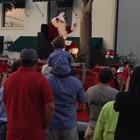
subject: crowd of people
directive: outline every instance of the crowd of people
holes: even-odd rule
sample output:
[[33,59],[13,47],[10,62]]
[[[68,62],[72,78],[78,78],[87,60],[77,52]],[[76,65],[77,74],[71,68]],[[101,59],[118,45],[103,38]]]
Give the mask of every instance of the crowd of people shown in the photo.
[[[103,68],[99,73],[99,84],[89,87],[86,93],[80,80],[76,78],[70,65],[72,57],[69,53],[63,50],[65,43],[64,39],[60,37],[56,37],[52,42],[54,48],[54,52],[49,57],[46,63],[48,63],[42,67],[41,73],[36,72],[36,67],[38,63],[38,58],[36,50],[32,49],[24,49],[21,51],[19,61],[12,64],[11,69],[12,72],[9,77],[2,75],[0,79],[0,140],[78,140],[76,108],[76,101],[84,105],[86,111],[89,115],[89,123],[85,133],[84,140],[140,140],[140,105],[140,73],[140,66],[136,67],[131,76],[125,83],[123,77],[117,77],[117,70],[120,66],[114,63],[108,68]],[[125,89],[121,87],[125,85]]]

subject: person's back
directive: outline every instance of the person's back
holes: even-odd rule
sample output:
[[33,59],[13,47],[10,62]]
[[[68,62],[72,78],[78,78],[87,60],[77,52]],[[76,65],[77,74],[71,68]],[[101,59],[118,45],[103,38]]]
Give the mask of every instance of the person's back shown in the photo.
[[71,72],[71,68],[70,64],[72,60],[73,59],[71,54],[66,51],[63,50],[65,45],[65,40],[61,37],[56,37],[52,42],[54,48],[55,48],[53,53],[50,54],[48,59],[47,60],[48,65],[52,67],[51,73],[54,73],[52,74],[63,76],[69,74]]
[[103,107],[98,118],[95,129],[93,137],[93,140],[114,140],[114,135],[116,127],[116,126],[118,119],[118,114],[120,113],[115,112],[113,108],[114,104],[114,101],[109,101],[111,102],[106,103]]
[[[140,72],[140,66],[139,66],[135,68],[129,80],[129,77],[126,84],[126,88],[125,92],[119,92],[116,97],[114,107],[115,111],[119,112],[119,116],[115,132],[115,140],[139,140],[140,138],[140,119]],[[130,83],[129,85],[129,81],[130,79]]]
[[[8,99],[6,103],[7,104],[7,108],[9,108],[10,113],[8,117],[8,119],[10,123],[9,128],[24,128],[29,127],[30,129],[36,127],[34,128],[39,129],[43,127],[41,127],[43,114],[42,115],[43,110],[43,106],[41,102],[44,102],[40,93],[40,89],[41,85],[44,80],[44,79],[31,68],[23,68],[21,67],[18,71],[12,74],[8,79],[6,83],[5,89],[5,93],[9,92],[8,93],[8,97],[12,97],[10,98],[12,99],[8,98]],[[15,115],[10,116],[11,112],[13,114],[17,114],[14,116]],[[32,118],[35,114],[36,117],[34,119]],[[20,120],[22,122],[16,122]],[[11,103],[10,100],[13,102],[15,103]],[[27,122],[24,121],[27,120]],[[28,107],[28,111],[27,109]]]
[[107,68],[105,68],[101,70],[99,74],[99,84],[91,87],[87,90],[87,96],[88,98],[86,104],[86,110],[90,117],[89,123],[85,133],[85,140],[91,140],[93,137],[95,126],[99,115],[102,108],[107,102],[115,100],[116,95],[118,92],[119,91],[109,86],[108,83],[109,83],[112,76],[112,75],[111,71]]
[[112,88],[109,86],[104,86],[96,85],[92,87],[90,87],[87,91],[88,99],[88,103],[90,106],[90,118],[94,120],[97,120],[102,107],[108,102],[114,100],[118,91],[113,88]]
[[[4,95],[3,100],[6,106],[7,117],[8,123],[8,131],[7,140],[12,140],[10,139],[19,140],[27,140],[31,139],[38,140],[44,140],[46,139],[45,130],[47,126],[45,127],[46,123],[46,109],[48,105],[48,109],[50,114],[47,114],[48,116],[50,115],[50,120],[53,113],[53,97],[51,89],[47,80],[41,75],[37,73],[36,72],[34,68],[27,63],[27,66],[26,63],[30,60],[23,59],[22,61],[22,57],[27,57],[27,53],[29,57],[29,58],[34,56],[35,55],[33,50],[31,49],[26,49],[21,52],[21,59],[22,63],[21,67],[17,71],[10,75],[6,82],[5,81],[4,90]],[[37,59],[35,56],[33,63],[35,64],[35,62]]]
[[[82,104],[84,104],[85,103],[87,98],[80,80],[73,76],[60,77],[52,74],[51,74],[46,76],[51,86],[53,91],[56,109],[55,108],[55,113],[54,117],[50,126],[49,140],[72,140],[77,140],[78,138],[76,126],[77,122],[76,113],[76,100]],[[69,134],[68,132],[69,130]]]

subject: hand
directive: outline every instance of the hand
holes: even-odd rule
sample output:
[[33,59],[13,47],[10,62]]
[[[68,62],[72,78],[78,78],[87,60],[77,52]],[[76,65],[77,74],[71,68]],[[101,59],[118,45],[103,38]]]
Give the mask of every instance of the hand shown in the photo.
[[79,16],[76,16],[75,23],[78,23],[79,21]]
[[74,22],[73,25],[75,28],[77,25],[77,23]]
[[64,19],[65,12],[61,12],[57,17],[59,19]]
[[125,91],[129,91],[130,78],[130,75],[127,79]]

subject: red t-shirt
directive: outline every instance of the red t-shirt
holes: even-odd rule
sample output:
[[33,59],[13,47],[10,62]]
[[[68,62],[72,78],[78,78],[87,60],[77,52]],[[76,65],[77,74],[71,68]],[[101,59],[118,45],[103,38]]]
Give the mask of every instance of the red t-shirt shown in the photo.
[[45,104],[50,102],[54,102],[54,100],[51,88],[48,82],[45,77],[35,72],[33,68],[20,67],[17,71],[10,75],[10,76],[5,83],[4,87],[4,91],[3,100],[6,105],[7,112],[8,126],[7,124],[8,129],[7,136],[7,140],[46,140],[44,128],[44,106]]

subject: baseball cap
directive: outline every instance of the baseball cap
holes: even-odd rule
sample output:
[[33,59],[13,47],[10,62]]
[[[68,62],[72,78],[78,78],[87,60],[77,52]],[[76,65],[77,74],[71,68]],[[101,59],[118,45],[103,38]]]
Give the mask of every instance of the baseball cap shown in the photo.
[[118,64],[114,63],[115,64],[111,64],[109,68],[116,67],[114,68],[119,69],[120,66]]
[[28,62],[29,63],[30,62],[31,63],[36,61],[38,57],[37,54],[36,50],[31,48],[27,49],[23,49],[20,54],[20,59],[23,63],[26,62],[24,63]]

